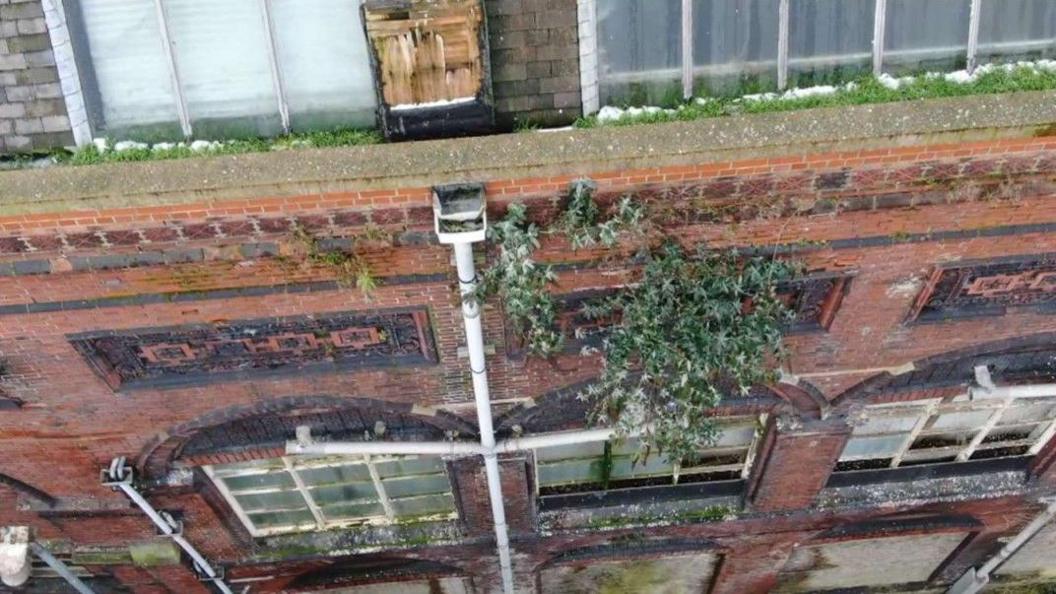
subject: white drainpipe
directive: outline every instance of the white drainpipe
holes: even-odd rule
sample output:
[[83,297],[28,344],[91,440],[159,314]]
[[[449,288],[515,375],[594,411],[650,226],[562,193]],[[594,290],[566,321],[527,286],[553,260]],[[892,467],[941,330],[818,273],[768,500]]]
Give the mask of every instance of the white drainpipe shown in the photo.
[[1056,499],[1047,500],[1049,506],[1037,516],[1026,526],[995,555],[978,568],[970,568],[947,590],[947,594],[973,594],[982,590],[990,582],[990,574],[999,566],[1014,554],[1033,537],[1044,528],[1044,526],[1056,516]]
[[996,386],[993,382],[987,366],[977,366],[975,369],[976,385],[969,388],[969,396],[971,400],[990,399],[1046,398],[1051,397],[1056,397],[1056,384],[1044,384],[1001,386]]
[[510,547],[499,470],[495,448],[495,441],[486,368],[480,306],[475,296],[477,281],[471,243],[457,243],[453,245],[462,303],[462,310],[472,382],[477,412],[481,443],[488,486],[504,592],[508,594],[514,594],[514,588]]
[[170,518],[162,516],[135,488],[132,484],[132,469],[126,465],[123,456],[113,459],[108,469],[104,469],[104,479],[103,484],[115,489],[119,489],[145,513],[163,534],[169,537],[191,557],[197,570],[221,592],[225,594],[233,594],[233,592],[209,563],[181,533],[179,524]]
[[497,454],[531,450],[542,448],[608,441],[614,437],[615,430],[606,428],[549,433],[508,439],[498,442],[491,448],[473,442],[315,442],[306,431],[308,426],[299,427],[298,441],[289,441],[286,446],[286,453],[290,455],[309,455],[314,456],[337,455],[427,455],[448,456]]

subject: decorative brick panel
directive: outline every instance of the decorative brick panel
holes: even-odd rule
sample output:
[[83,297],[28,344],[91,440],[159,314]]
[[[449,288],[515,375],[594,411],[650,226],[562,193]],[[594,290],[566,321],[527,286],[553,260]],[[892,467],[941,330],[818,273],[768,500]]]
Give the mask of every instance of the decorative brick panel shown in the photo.
[[1004,315],[1009,308],[1028,307],[1045,313],[1056,312],[1056,254],[1036,255],[935,267],[909,315],[910,321],[923,322],[950,319]]
[[436,363],[437,359],[427,313],[423,310],[369,313],[344,312],[339,314],[237,321],[232,323],[160,328],[147,328],[116,332],[93,332],[70,336],[70,341],[98,375],[114,390],[207,383],[259,373],[298,373],[402,364]]

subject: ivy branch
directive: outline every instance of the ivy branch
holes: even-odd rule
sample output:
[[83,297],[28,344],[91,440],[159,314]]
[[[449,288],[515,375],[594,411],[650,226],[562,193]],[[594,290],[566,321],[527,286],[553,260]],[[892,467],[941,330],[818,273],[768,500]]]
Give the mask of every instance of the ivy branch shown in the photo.
[[537,264],[532,257],[539,244],[539,230],[537,226],[527,222],[523,204],[511,204],[504,219],[488,228],[488,238],[498,245],[498,256],[482,274],[476,297],[480,302],[491,296],[498,296],[502,302],[507,318],[523,341],[525,348],[530,355],[549,357],[561,352],[564,337],[556,329],[556,305],[547,287],[557,279],[551,266]]
[[592,403],[591,422],[616,428],[618,437],[639,434],[645,457],[652,448],[674,460],[691,459],[697,451],[714,443],[719,431],[709,418],[709,411],[719,404],[724,393],[747,394],[752,386],[772,380],[772,360],[781,355],[781,328],[793,315],[776,296],[776,283],[793,277],[795,265],[770,258],[742,258],[734,251],[713,252],[699,249],[696,258],[689,258],[678,244],[667,242],[647,258],[641,283],[625,289],[602,305],[584,309],[585,315],[598,316],[620,311],[620,320],[603,342],[604,366],[600,379],[579,395]]
[[549,232],[562,232],[568,236],[574,250],[594,246],[599,244],[607,248],[614,247],[622,234],[639,231],[644,218],[644,208],[629,196],[624,196],[618,203],[612,216],[604,222],[597,222],[602,212],[593,197],[597,187],[592,180],[577,180],[571,185],[564,210]]

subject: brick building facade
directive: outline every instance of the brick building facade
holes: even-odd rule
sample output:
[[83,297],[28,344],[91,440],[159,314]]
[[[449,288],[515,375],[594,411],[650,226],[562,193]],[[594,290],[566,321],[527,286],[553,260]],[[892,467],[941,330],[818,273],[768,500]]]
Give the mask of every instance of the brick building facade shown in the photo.
[[[785,338],[790,350],[783,381],[722,403],[718,418],[748,420],[749,436],[733,474],[605,489],[550,489],[543,474],[552,459],[540,450],[509,454],[500,463],[517,592],[606,592],[940,591],[971,567],[979,566],[1036,516],[1056,490],[1055,405],[1017,412],[1016,424],[991,423],[968,440],[929,432],[958,415],[991,417],[990,409],[956,409],[977,365],[987,365],[998,385],[1052,382],[1051,276],[1056,268],[1056,147],[1052,93],[1032,93],[550,134],[420,144],[0,173],[0,347],[4,373],[0,385],[0,526],[26,525],[101,592],[206,592],[187,559],[174,559],[145,516],[121,494],[103,485],[99,473],[116,455],[128,458],[144,496],[182,521],[184,534],[235,589],[256,592],[359,591],[490,592],[500,587],[486,485],[480,456],[450,457],[427,472],[441,486],[443,517],[343,526],[286,530],[277,516],[235,483],[282,456],[297,424],[334,440],[475,439],[477,429],[450,249],[435,242],[429,187],[453,181],[483,181],[492,221],[518,200],[541,225],[555,217],[571,181],[590,177],[605,205],[628,193],[650,207],[653,222],[686,244],[763,248],[801,260],[809,272],[784,290],[798,317]],[[523,357],[493,303],[483,312],[491,390],[499,437],[583,427],[579,389],[598,374],[599,358],[579,352],[575,298],[633,280],[635,264],[600,250],[572,250],[561,236],[547,236],[540,257],[557,265],[568,351],[551,362]],[[325,265],[309,261],[297,227],[338,248],[373,236],[361,253],[379,284],[366,296]],[[1051,525],[996,571],[995,579],[1012,584],[1052,579],[1054,530]],[[42,569],[30,580],[30,591],[63,591]],[[399,504],[399,489],[377,462],[374,479]],[[860,445],[893,431],[902,448]],[[303,467],[298,489],[324,497]],[[874,421],[907,409],[915,415],[875,428]]]

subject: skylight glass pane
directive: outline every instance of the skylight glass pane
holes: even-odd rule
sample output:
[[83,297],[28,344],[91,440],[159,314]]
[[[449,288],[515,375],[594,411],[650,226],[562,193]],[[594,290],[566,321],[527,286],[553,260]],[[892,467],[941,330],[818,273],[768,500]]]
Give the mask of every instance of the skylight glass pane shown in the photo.
[[891,436],[867,437],[853,437],[849,439],[840,460],[871,458],[889,458],[895,455],[906,439],[906,435],[893,435]]
[[349,502],[321,505],[322,511],[328,522],[346,521],[358,519],[370,519],[385,518],[385,512],[383,507],[379,501],[370,501],[366,502]]
[[555,460],[582,458],[587,458],[597,456],[602,456],[604,451],[604,442],[592,442],[587,443],[541,448],[536,451],[536,458],[539,462]]
[[338,466],[318,468],[304,468],[298,469],[299,475],[306,485],[310,486],[315,485],[338,484],[357,482],[371,482],[369,471],[364,463],[356,465]]
[[308,507],[300,493],[296,491],[278,491],[280,492],[235,495],[235,499],[242,507],[247,512],[262,510],[290,510],[307,509]]
[[747,423],[743,424],[733,425],[723,427],[722,432],[716,442],[714,447],[741,446],[748,446],[754,439],[756,434],[757,426],[755,423]]
[[862,435],[872,435],[898,433],[907,433],[912,430],[923,413],[923,408],[899,413],[892,413],[869,410],[863,423],[856,425],[853,429],[853,434],[857,436]]
[[304,511],[284,512],[273,512],[254,514],[249,514],[250,518],[257,530],[279,528],[295,529],[316,526],[315,521],[313,516],[309,510]]
[[998,423],[1000,425],[1010,425],[1027,422],[1027,423],[1038,422],[1051,419],[1056,418],[1056,404],[1050,400],[1045,402],[1038,402],[1018,404],[1009,407],[1004,413]]
[[598,482],[602,480],[602,459],[600,458],[543,464],[538,464],[538,481],[541,486],[548,486],[573,483],[585,483]]
[[994,412],[993,410],[980,410],[976,411],[968,411],[944,413],[938,415],[929,427],[928,431],[949,430],[965,430],[978,429],[984,425]]
[[398,499],[393,499],[392,504],[395,514],[399,517],[415,516],[419,515],[432,514],[449,513],[454,511],[454,501],[452,495],[448,494],[442,494],[438,495],[430,495],[421,497]]
[[373,482],[366,483],[352,483],[314,488],[310,490],[311,495],[318,505],[333,503],[339,503],[344,501],[377,500],[377,495]]
[[267,489],[285,489],[294,488],[294,482],[287,472],[276,472],[264,474],[255,474],[240,476],[232,476],[223,479],[228,488],[233,492],[239,492],[248,490]]
[[411,475],[444,473],[444,464],[442,459],[435,457],[420,457],[418,458],[409,458],[375,463],[375,467],[382,478],[389,477]]
[[632,457],[621,457],[613,459],[611,475],[612,479],[638,478],[654,476],[671,476],[673,472],[673,464],[654,453],[643,460],[634,461]]
[[392,499],[409,496],[436,493],[450,492],[450,483],[446,475],[439,474],[437,475],[426,475],[403,478],[390,478],[382,481],[387,495]]

